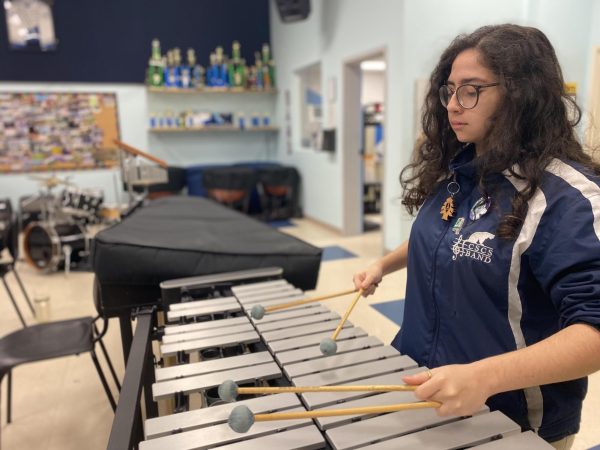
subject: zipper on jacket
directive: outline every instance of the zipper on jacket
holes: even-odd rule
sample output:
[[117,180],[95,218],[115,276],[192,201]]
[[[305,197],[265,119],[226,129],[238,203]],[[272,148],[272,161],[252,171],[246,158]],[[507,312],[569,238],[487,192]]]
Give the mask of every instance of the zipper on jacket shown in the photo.
[[450,221],[448,221],[442,234],[441,238],[439,239],[434,251],[433,258],[431,289],[432,300],[434,305],[435,318],[434,337],[428,362],[427,366],[432,368],[432,363],[437,345],[439,335],[440,317],[439,310],[436,299],[435,292],[436,269],[437,263],[437,254],[442,241],[444,240],[450,227]]

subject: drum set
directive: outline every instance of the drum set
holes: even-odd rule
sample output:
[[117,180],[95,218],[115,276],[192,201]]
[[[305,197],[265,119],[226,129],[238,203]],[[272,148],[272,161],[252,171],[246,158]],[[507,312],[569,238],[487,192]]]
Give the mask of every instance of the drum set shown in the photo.
[[[99,222],[101,204],[103,203],[103,195],[101,191],[88,189],[79,189],[69,181],[55,176],[31,176],[35,180],[39,181],[44,189],[37,195],[21,199],[20,206],[21,222],[24,229],[23,243],[25,259],[30,265],[39,270],[49,272],[63,269],[68,273],[72,265],[82,264],[89,254],[89,246],[88,225]],[[53,190],[59,186],[65,187],[59,196],[54,195]]]

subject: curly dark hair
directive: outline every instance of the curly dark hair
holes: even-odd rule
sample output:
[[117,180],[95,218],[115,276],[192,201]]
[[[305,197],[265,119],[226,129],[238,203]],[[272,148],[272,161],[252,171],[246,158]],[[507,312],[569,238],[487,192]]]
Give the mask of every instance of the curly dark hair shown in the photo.
[[[471,34],[458,36],[443,53],[431,75],[422,118],[423,135],[417,144],[411,163],[402,170],[400,180],[403,191],[403,204],[412,215],[436,189],[441,181],[450,178],[449,163],[463,147],[450,126],[446,109],[440,102],[438,90],[448,80],[454,60],[462,51],[473,48],[480,52],[482,64],[498,76],[503,94],[497,110],[491,119],[484,146],[490,149],[480,156],[479,184],[484,193],[491,194],[495,187],[485,180],[492,174],[506,170],[525,181],[526,189],[516,193],[512,201],[512,212],[504,216],[497,229],[498,237],[515,240],[527,211],[527,204],[540,185],[545,168],[552,158],[566,159],[584,164],[596,173],[600,173],[600,168],[584,150],[576,137],[574,128],[581,118],[581,111],[573,99],[565,93],[563,76],[554,49],[544,33],[535,28],[508,24],[481,27]],[[514,173],[511,168],[517,163],[519,168],[519,174]]]

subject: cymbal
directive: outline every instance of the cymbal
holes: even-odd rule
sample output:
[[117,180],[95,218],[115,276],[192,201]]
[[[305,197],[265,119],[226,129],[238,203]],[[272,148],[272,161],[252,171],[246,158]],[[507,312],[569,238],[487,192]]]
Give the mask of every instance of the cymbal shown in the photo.
[[29,178],[40,182],[43,186],[51,189],[59,185],[71,186],[74,184],[69,181],[64,179],[59,178],[55,176],[30,175]]

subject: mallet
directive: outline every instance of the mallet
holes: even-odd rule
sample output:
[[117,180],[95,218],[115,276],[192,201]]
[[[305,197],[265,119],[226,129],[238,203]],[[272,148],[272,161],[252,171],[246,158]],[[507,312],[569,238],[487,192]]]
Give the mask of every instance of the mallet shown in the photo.
[[428,402],[424,401],[422,402],[393,404],[389,405],[369,407],[361,407],[341,409],[322,410],[261,414],[254,414],[246,405],[239,405],[234,408],[230,414],[228,421],[230,428],[239,433],[246,433],[255,422],[264,421],[287,420],[339,416],[346,415],[371,414],[380,414],[415,409],[436,408],[442,405],[438,402]]
[[403,391],[413,391],[418,387],[413,385],[343,385],[321,386],[295,386],[273,387],[240,387],[232,380],[225,380],[218,388],[219,397],[224,401],[229,402],[234,402],[239,394],[267,394],[290,393],[319,392],[380,392]]
[[259,320],[263,318],[266,313],[268,313],[283,309],[285,309],[306,304],[335,298],[341,296],[356,292],[356,289],[352,289],[333,293],[318,297],[304,299],[270,306],[265,308],[261,305],[257,305],[253,306],[251,310],[251,314],[252,318]]
[[362,295],[363,291],[364,290],[360,289],[351,304],[348,308],[331,338],[325,338],[321,341],[320,346],[321,353],[327,356],[334,355],[337,351],[337,345],[335,341],[342,329],[347,319],[354,308],[356,304]]

